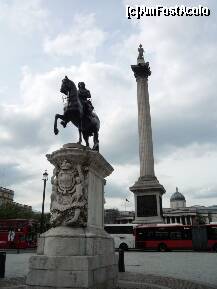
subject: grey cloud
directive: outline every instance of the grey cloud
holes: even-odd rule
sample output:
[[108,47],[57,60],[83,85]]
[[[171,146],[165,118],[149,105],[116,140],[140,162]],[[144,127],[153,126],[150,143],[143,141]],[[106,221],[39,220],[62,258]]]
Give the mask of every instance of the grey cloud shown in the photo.
[[174,120],[167,118],[160,122],[153,122],[154,131],[153,132],[153,136],[155,148],[156,153],[158,157],[165,154],[169,154],[171,152],[176,148],[180,147],[181,148],[186,147],[194,143],[201,145],[206,144],[217,144],[217,128],[213,122],[212,117],[203,119],[199,117],[192,118],[187,116],[182,118],[178,117]]
[[137,115],[127,117],[126,115],[126,120],[122,120],[121,123],[117,118],[117,123],[112,127],[110,128],[112,132],[109,139],[102,140],[102,154],[108,158],[111,163],[116,164],[131,164],[138,163],[139,157],[139,149],[138,134]]
[[15,163],[9,163],[5,164],[0,164],[0,174],[1,186],[8,186],[12,188],[13,190],[13,187],[12,186],[24,181],[32,177],[32,174],[31,174],[27,171],[22,170],[22,169],[19,164]]
[[211,189],[207,191],[201,192],[195,192],[192,194],[194,199],[208,199],[217,198],[217,188],[215,189]]
[[126,192],[127,192],[126,188],[123,187],[123,186],[115,184],[115,183],[108,182],[106,185],[105,190],[105,199],[106,197],[111,198],[125,198],[126,196]]
[[55,113],[48,112],[48,115],[43,114],[35,118],[25,114],[26,113],[21,113],[14,115],[12,110],[11,114],[1,118],[1,126],[4,127],[5,131],[9,133],[10,137],[9,139],[2,139],[0,147],[2,148],[2,151],[6,151],[8,147],[18,149],[25,149],[34,148],[41,152],[46,152],[51,144],[55,144],[55,142],[58,142],[61,138],[61,142],[64,143],[68,142],[72,139],[77,139],[78,135],[77,128],[68,123],[68,128],[64,129],[58,122],[59,131],[59,135],[55,136],[53,132],[53,125]]

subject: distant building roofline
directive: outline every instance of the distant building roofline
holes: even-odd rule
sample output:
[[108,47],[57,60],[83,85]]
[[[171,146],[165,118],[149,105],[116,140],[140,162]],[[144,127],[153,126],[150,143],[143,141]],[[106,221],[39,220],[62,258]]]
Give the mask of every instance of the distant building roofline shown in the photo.
[[6,192],[9,192],[14,194],[14,190],[10,189],[0,186],[0,190],[2,190]]

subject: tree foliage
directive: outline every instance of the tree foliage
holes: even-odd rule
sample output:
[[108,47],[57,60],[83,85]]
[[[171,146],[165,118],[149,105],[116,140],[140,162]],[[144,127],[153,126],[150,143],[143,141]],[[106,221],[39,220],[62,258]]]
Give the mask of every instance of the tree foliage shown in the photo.
[[106,224],[110,224],[115,223],[116,220],[119,216],[120,218],[120,212],[119,210],[114,208],[115,209],[106,209],[104,212],[104,223]]
[[[25,207],[20,205],[16,203],[8,203],[0,205],[0,219],[34,219],[40,221],[41,215],[41,213],[39,212],[35,212],[28,207]],[[44,218],[46,221],[47,223],[49,220],[50,214],[48,213],[46,213]]]
[[[38,227],[40,226],[41,214],[40,212],[36,212],[32,211],[29,207],[25,207],[15,203],[8,203],[0,205],[0,219],[32,219],[38,221],[39,226]],[[44,226],[47,231],[50,227],[50,213],[45,213],[44,216]]]
[[206,217],[201,214],[198,213],[196,216],[196,221],[198,225],[202,225],[206,224]]
[[26,219],[38,219],[40,218],[40,214],[32,211],[30,208],[22,206],[18,204],[14,203],[5,203],[7,204],[2,204],[0,207],[0,218],[3,219],[15,219],[19,218]]

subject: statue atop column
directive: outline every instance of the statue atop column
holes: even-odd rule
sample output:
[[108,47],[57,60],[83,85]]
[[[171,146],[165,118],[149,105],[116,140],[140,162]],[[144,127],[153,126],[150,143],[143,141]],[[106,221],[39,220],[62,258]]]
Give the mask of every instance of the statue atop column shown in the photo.
[[143,59],[144,61],[144,57],[143,53],[144,55],[144,50],[141,44],[140,44],[138,48],[138,52],[139,52],[137,59],[138,60],[142,60]]
[[137,64],[145,64],[144,57],[143,53],[144,55],[144,50],[141,44],[140,43],[138,50],[139,53],[137,59]]
[[139,52],[137,59],[137,65],[131,65],[131,67],[133,71],[136,78],[139,77],[145,77],[147,79],[151,74],[150,65],[149,67],[149,62],[145,62],[144,57],[144,50],[141,44],[140,44],[138,48],[138,52]]

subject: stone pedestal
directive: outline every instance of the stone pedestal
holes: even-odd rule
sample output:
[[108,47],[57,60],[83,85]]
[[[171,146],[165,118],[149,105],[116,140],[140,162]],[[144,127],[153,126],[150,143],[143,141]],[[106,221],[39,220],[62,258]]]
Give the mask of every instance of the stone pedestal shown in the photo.
[[[151,119],[149,99],[148,84],[148,78],[151,74],[149,63],[144,61],[143,56],[137,60],[137,65],[132,65],[131,67],[134,73],[137,83],[137,92],[138,114],[139,149],[140,161],[140,176],[138,180],[130,189],[134,194],[135,198],[135,223],[163,223],[162,212],[162,196],[165,191],[164,187],[160,184],[155,175],[154,168],[154,164],[153,145],[152,136]],[[143,47],[141,45],[140,49]]]
[[160,184],[156,177],[140,177],[139,180],[129,189],[134,193],[135,203],[135,218],[134,223],[138,224],[155,223],[163,223],[162,214],[163,216],[162,208],[162,196],[165,191],[164,187]]
[[29,272],[26,281],[28,289],[62,289],[67,288],[75,289],[79,288],[104,289],[116,288],[117,276],[117,261],[115,255],[113,238],[104,231],[104,226],[103,222],[104,216],[104,192],[105,178],[114,170],[99,153],[88,149],[80,145],[69,144],[47,156],[48,160],[55,166],[54,173],[52,177],[51,212],[51,220],[53,228],[41,235],[38,246],[37,255],[30,258]]

